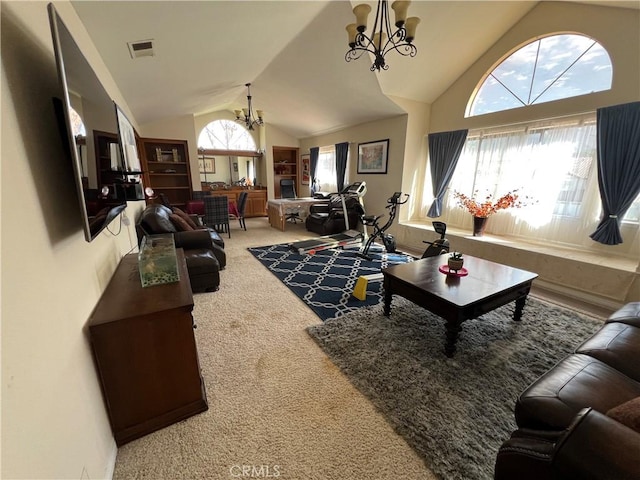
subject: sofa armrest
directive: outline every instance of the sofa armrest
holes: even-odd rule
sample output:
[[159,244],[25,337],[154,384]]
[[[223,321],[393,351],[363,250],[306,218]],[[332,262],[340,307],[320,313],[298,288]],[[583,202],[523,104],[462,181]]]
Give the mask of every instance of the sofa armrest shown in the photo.
[[586,480],[608,479],[625,480],[639,479],[640,473],[640,434],[611,418],[595,410],[589,408],[581,411],[578,417],[558,446],[554,462],[558,469],[566,475]]
[[632,302],[627,304],[615,312],[607,319],[606,323],[617,322],[625,323],[636,327],[640,327],[640,302]]
[[514,432],[511,437],[503,443],[498,452],[496,460],[494,475],[494,480],[536,480],[555,479],[552,463],[555,447],[559,439],[563,435],[564,431],[545,432],[538,436],[539,431],[527,429],[519,429]]
[[567,430],[555,432],[521,429],[515,432],[510,439],[504,442],[498,453],[495,469],[495,480],[517,479],[522,480],[544,479],[563,480],[575,479],[588,480],[614,480],[637,479],[640,471],[640,434],[601,413],[586,407],[576,417]]
[[174,233],[174,239],[176,248],[182,248],[186,250],[195,249],[208,249],[213,250],[213,243],[209,232],[205,230],[192,230],[190,231],[183,231]]

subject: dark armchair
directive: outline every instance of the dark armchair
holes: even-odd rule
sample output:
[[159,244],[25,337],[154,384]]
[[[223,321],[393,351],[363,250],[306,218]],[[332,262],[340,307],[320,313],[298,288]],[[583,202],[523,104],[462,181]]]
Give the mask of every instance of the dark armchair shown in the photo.
[[139,244],[145,235],[172,234],[176,248],[183,248],[193,292],[217,290],[219,285],[219,271],[226,266],[226,255],[223,248],[224,243],[216,231],[205,228],[195,228],[187,222],[188,216],[182,212],[178,214],[161,204],[152,204],[145,208],[136,222],[136,230]]
[[573,479],[590,480],[630,480],[640,478],[640,448],[639,433],[591,408],[586,408],[580,411],[568,428],[560,431],[519,429],[503,444],[498,453],[494,479],[499,480],[569,480]]
[[[337,194],[331,196],[328,202],[326,201],[316,204],[312,204],[309,209],[309,214],[306,219],[305,225],[307,230],[323,235],[329,235],[342,232],[347,230],[344,214],[344,210],[341,196]],[[346,210],[348,215],[349,229],[356,229],[359,224],[361,216],[364,213],[361,205],[356,197],[348,195],[345,199]]]

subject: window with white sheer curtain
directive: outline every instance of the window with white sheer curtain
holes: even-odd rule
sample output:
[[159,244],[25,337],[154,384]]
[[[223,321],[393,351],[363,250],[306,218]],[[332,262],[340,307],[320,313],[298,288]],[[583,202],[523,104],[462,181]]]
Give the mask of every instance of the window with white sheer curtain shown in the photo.
[[320,191],[327,192],[337,192],[337,186],[336,162],[335,153],[335,146],[328,146],[326,147],[320,147],[318,161],[316,169],[316,177],[318,180]]
[[[466,209],[459,208],[453,195],[454,191],[483,198],[489,193],[495,198],[517,189],[521,199],[530,206],[505,210],[491,215],[486,232],[520,237],[529,240],[579,246],[592,244],[589,236],[596,228],[601,209],[597,180],[596,117],[594,113],[576,117],[551,120],[522,125],[474,131],[470,131],[444,201],[443,220],[452,226],[468,228],[472,217]],[[624,221],[638,223],[639,197],[627,214]]]

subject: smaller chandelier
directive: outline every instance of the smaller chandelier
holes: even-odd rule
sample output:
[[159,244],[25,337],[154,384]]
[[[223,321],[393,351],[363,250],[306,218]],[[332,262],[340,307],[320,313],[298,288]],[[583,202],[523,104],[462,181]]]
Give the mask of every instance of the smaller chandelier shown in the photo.
[[264,125],[263,116],[263,110],[256,110],[257,116],[257,120],[253,114],[252,103],[252,97],[250,93],[250,83],[245,84],[248,91],[247,97],[248,103],[248,107],[241,110],[235,110],[236,120],[237,122],[245,125],[248,130],[254,130],[254,126],[260,126]]
[[418,50],[412,43],[415,37],[415,32],[420,19],[416,17],[406,18],[410,1],[395,0],[391,6],[395,13],[395,23],[396,31],[392,32],[391,24],[389,19],[388,4],[387,0],[378,0],[376,15],[371,36],[368,36],[364,33],[367,27],[367,18],[372,8],[367,4],[359,4],[352,10],[356,17],[356,23],[347,25],[346,29],[348,33],[348,43],[350,48],[345,55],[345,61],[357,60],[366,52],[372,53],[375,58],[370,70],[375,71],[385,70],[389,68],[385,61],[385,55],[392,50],[394,50],[404,56],[414,57]]

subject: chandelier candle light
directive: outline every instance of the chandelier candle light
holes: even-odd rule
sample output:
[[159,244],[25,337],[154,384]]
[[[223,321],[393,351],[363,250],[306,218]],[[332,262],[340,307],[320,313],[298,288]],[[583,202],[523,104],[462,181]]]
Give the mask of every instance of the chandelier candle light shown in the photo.
[[406,18],[410,1],[395,0],[391,6],[395,13],[395,26],[397,30],[393,33],[389,17],[388,4],[387,0],[378,0],[377,10],[372,32],[370,36],[366,36],[367,20],[371,7],[367,4],[359,4],[352,10],[356,17],[356,23],[349,24],[346,28],[348,35],[348,43],[350,48],[345,55],[345,60],[349,62],[359,58],[366,52],[372,53],[375,58],[370,71],[388,70],[385,60],[385,55],[392,50],[394,50],[404,56],[414,57],[418,50],[412,43],[415,37],[415,32],[420,19],[416,17]]
[[236,120],[237,122],[245,125],[248,130],[254,130],[254,126],[260,126],[264,125],[263,118],[263,110],[256,110],[257,116],[257,120],[253,114],[252,103],[252,97],[250,93],[250,87],[251,83],[244,84],[247,88],[248,94],[247,92],[248,107],[241,110],[235,110]]

